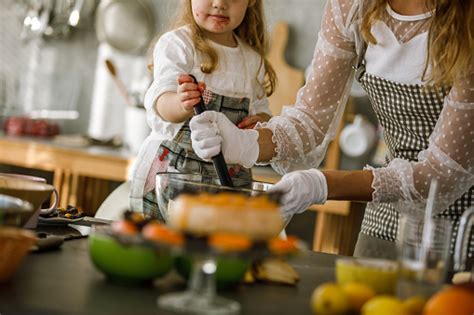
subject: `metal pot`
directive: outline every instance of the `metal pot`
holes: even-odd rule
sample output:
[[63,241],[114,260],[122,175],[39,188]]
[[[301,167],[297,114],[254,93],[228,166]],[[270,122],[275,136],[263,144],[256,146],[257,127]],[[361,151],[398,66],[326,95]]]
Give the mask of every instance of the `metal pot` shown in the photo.
[[99,41],[107,43],[112,47],[122,52],[132,54],[143,54],[146,50],[154,35],[155,28],[154,23],[153,9],[149,3],[141,0],[103,0],[99,5],[96,17],[96,34]]

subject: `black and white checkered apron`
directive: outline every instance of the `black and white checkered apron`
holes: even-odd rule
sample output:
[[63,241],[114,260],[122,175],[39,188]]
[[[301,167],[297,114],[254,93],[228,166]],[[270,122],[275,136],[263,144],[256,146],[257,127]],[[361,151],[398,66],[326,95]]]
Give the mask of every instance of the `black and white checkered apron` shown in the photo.
[[[384,129],[384,137],[388,150],[386,158],[387,163],[395,158],[399,158],[411,161],[417,161],[418,153],[428,147],[428,140],[435,127],[444,104],[444,99],[449,92],[449,88],[436,89],[420,85],[404,84],[395,82],[367,73],[362,64],[356,73],[356,77],[366,92],[380,123]],[[399,214],[391,203],[381,203],[377,205],[367,204],[361,229],[361,233],[380,239],[394,242],[397,238]],[[437,216],[452,221],[452,229],[453,233],[451,247],[451,252],[453,251],[461,214],[472,205],[473,195],[473,186],[465,194]],[[474,238],[472,232],[471,235],[468,258],[474,257]]]
[[[169,171],[184,173],[196,173],[216,177],[217,175],[212,162],[207,162],[198,157],[193,150],[190,137],[191,133],[189,125],[190,119],[185,122],[176,135],[172,140],[163,141],[160,146],[157,153],[156,158],[167,165]],[[219,95],[206,90],[203,95],[208,110],[212,110],[221,112],[225,114],[227,118],[235,124],[241,122],[244,117],[248,116],[250,100],[247,98],[237,98]],[[167,217],[167,213],[161,213],[158,206],[159,198],[167,198],[170,196],[161,196],[157,197],[154,190],[147,193],[143,198],[143,206],[145,215],[164,221]],[[250,182],[252,178],[251,170],[238,165],[228,164],[229,173],[233,179],[239,179],[239,186]]]

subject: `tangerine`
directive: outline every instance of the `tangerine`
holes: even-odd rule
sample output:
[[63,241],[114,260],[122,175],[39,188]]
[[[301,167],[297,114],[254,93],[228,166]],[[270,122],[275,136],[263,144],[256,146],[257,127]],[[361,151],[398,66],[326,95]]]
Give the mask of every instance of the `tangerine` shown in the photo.
[[169,245],[178,246],[182,246],[184,242],[184,238],[182,234],[178,232],[171,230],[162,224],[157,222],[150,222],[143,228],[142,233],[143,237],[149,240],[164,243]]
[[132,222],[127,220],[119,220],[121,221],[116,221],[112,223],[111,227],[113,231],[126,235],[133,235],[137,233],[138,229],[136,225]]
[[437,293],[428,300],[423,311],[423,315],[444,315],[448,314],[463,315],[470,315],[474,314],[474,292],[470,291],[467,289],[459,287],[452,286]]

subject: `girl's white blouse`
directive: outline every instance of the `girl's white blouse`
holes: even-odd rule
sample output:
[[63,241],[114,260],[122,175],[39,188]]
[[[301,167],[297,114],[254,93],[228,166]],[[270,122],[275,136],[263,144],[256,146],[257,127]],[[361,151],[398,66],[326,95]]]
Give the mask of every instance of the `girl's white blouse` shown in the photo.
[[[361,44],[361,37],[357,28],[360,22],[359,10],[363,0],[329,0],[326,6],[311,66],[305,85],[299,90],[295,105],[284,107],[281,115],[273,118],[267,123],[261,124],[257,128],[265,127],[272,130],[277,154],[270,162],[273,168],[281,174],[295,170],[319,166],[325,155],[328,144],[334,138],[343,113],[353,79],[353,66]],[[374,202],[388,202],[407,201],[424,202],[427,196],[431,179],[436,177],[439,181],[439,189],[436,200],[436,211],[442,211],[456,200],[474,184],[473,164],[474,166],[474,57],[466,74],[457,80],[444,101],[444,107],[429,141],[429,148],[420,152],[417,163],[395,158],[387,167],[373,169]],[[377,41],[377,45],[369,44],[364,58],[367,72],[385,79],[407,84],[423,84],[422,78],[427,52],[427,32],[432,12],[414,16],[404,16],[396,13],[388,5],[386,17],[376,22],[371,31]]]
[[146,93],[144,102],[147,112],[147,121],[152,131],[148,138],[144,141],[133,167],[131,177],[132,182],[131,193],[131,208],[140,209],[142,204],[143,190],[149,171],[161,142],[167,139],[173,139],[184,123],[171,123],[164,120],[158,115],[155,106],[156,99],[161,95],[167,92],[176,92],[178,87],[177,78],[180,74],[193,74],[199,82],[204,81],[208,90],[224,96],[250,99],[249,115],[260,113],[271,114],[266,96],[261,83],[264,79],[264,71],[260,56],[245,43],[236,37],[238,43],[238,47],[229,47],[210,42],[217,52],[219,57],[218,66],[212,74],[206,74],[201,71],[202,56],[196,50],[191,37],[191,31],[189,27],[185,26],[169,32],[161,36],[154,48],[153,57],[153,81]]

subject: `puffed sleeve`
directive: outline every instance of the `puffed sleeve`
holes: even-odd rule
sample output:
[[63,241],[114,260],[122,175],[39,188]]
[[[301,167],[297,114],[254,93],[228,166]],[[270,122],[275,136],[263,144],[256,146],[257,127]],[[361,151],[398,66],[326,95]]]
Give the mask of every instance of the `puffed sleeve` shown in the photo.
[[298,91],[296,102],[293,106],[285,106],[280,116],[273,117],[268,123],[259,124],[257,128],[269,128],[273,134],[272,140],[276,146],[276,155],[270,162],[273,168],[281,174],[298,169],[306,169],[312,167],[318,167],[325,155],[329,142],[334,139],[346,104],[353,78],[352,66],[355,60],[356,54],[354,29],[357,0],[329,0],[326,5],[319,34],[310,69],[305,85]]
[[166,33],[159,39],[154,48],[153,55],[153,81],[145,95],[144,104],[147,111],[147,118],[151,128],[155,130],[162,128],[163,122],[157,113],[155,106],[156,101],[158,97],[167,92],[176,92],[178,87],[177,78],[180,74],[186,73],[190,73],[194,64],[194,56],[193,45],[186,33],[182,28],[174,31]]

